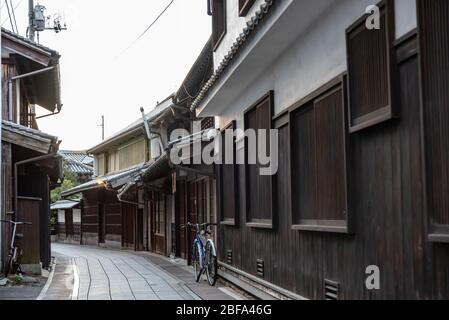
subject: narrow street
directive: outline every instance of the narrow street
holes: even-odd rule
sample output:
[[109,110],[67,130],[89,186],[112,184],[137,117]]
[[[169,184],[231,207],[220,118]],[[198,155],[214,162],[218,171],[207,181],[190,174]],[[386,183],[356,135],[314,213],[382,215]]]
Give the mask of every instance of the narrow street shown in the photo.
[[217,287],[209,287],[205,281],[198,283],[194,282],[192,274],[188,267],[171,262],[165,258],[145,253],[137,253],[120,250],[116,250],[60,244],[52,244],[52,251],[56,259],[56,267],[50,284],[41,295],[40,299],[47,300],[59,300],[63,299],[82,300],[200,300],[204,299],[213,300],[232,300],[237,299],[241,297],[232,291],[217,284]]

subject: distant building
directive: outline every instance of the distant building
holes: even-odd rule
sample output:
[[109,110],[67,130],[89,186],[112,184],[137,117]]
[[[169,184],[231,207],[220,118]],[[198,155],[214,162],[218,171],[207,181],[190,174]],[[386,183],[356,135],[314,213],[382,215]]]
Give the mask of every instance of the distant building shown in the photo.
[[[81,238],[81,244],[93,244],[103,246],[132,248],[136,250],[148,250],[147,228],[146,219],[147,213],[144,209],[142,198],[144,190],[136,191],[131,199],[124,200],[118,199],[118,191],[125,185],[147,170],[152,164],[150,145],[145,130],[143,119],[140,118],[91,149],[86,153],[94,155],[94,179],[62,193],[62,197],[66,198],[78,194],[82,194],[81,219],[82,223]],[[170,109],[172,105],[172,95],[169,98],[160,103],[146,115],[150,119],[155,119],[166,113],[171,113]]]
[[58,153],[63,157],[65,167],[71,172],[77,175],[79,183],[84,183],[92,179],[94,174],[94,167],[93,169],[94,157],[90,156],[84,151],[72,151],[62,150]]
[[51,210],[57,210],[56,236],[56,240],[61,242],[73,244],[80,244],[81,238],[81,203],[80,199],[74,199],[70,200],[61,200],[51,205]]

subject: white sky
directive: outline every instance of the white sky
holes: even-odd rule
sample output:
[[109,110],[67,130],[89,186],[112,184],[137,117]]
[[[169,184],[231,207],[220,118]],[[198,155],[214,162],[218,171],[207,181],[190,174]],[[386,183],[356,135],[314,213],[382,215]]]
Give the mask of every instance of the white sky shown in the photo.
[[[105,132],[106,138],[140,117],[139,107],[143,106],[147,112],[170,94],[177,90],[211,34],[211,21],[206,12],[206,0],[175,0],[173,4],[145,36],[130,49],[121,55],[120,54],[155,18],[171,0],[128,0],[124,1],[100,0],[40,0],[39,3],[46,6],[46,16],[59,12],[64,17],[69,30],[56,34],[52,31],[46,31],[40,34],[40,43],[58,51],[61,55],[62,101],[64,105],[60,115],[37,120],[42,131],[58,136],[63,142],[60,149],[82,150],[90,148],[101,141],[101,115],[105,115]],[[25,36],[28,16],[28,0],[12,0],[18,22],[20,34]],[[2,0],[1,22],[7,21],[2,26],[11,29],[4,0]]]

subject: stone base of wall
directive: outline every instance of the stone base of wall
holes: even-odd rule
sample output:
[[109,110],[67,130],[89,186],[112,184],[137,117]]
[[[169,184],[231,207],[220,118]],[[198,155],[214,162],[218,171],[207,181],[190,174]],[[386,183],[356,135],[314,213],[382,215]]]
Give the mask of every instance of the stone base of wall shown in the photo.
[[241,289],[262,300],[273,300],[277,299],[282,300],[306,300],[306,298],[284,289],[266,281],[258,278],[250,274],[231,266],[221,262],[219,264],[218,275],[225,280],[233,284]]
[[118,249],[122,248],[122,246],[121,235],[114,235],[109,234],[105,235],[105,241],[104,245],[105,247]]
[[81,241],[81,239],[80,235],[75,235],[67,237],[66,234],[57,234],[55,242],[56,242],[68,244],[77,244],[79,245]]
[[96,233],[83,233],[82,238],[82,244],[85,245],[98,245],[98,234]]
[[40,264],[21,264],[20,267],[22,272],[29,275],[42,275],[42,265]]

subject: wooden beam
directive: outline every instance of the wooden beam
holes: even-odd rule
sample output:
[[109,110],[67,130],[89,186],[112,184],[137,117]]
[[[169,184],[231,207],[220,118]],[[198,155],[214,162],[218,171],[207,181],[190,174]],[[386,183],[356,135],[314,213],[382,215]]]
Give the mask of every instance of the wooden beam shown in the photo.
[[7,130],[2,130],[2,141],[4,141],[12,144],[21,146],[25,148],[37,151],[44,154],[48,153],[51,145],[51,140],[42,138],[34,137],[26,133],[22,134],[15,133]]
[[18,54],[24,57],[34,61],[44,66],[49,66],[53,58],[51,54],[40,49],[36,48],[32,48],[19,42],[13,40],[7,37],[2,34],[2,50],[8,50],[16,54]]

